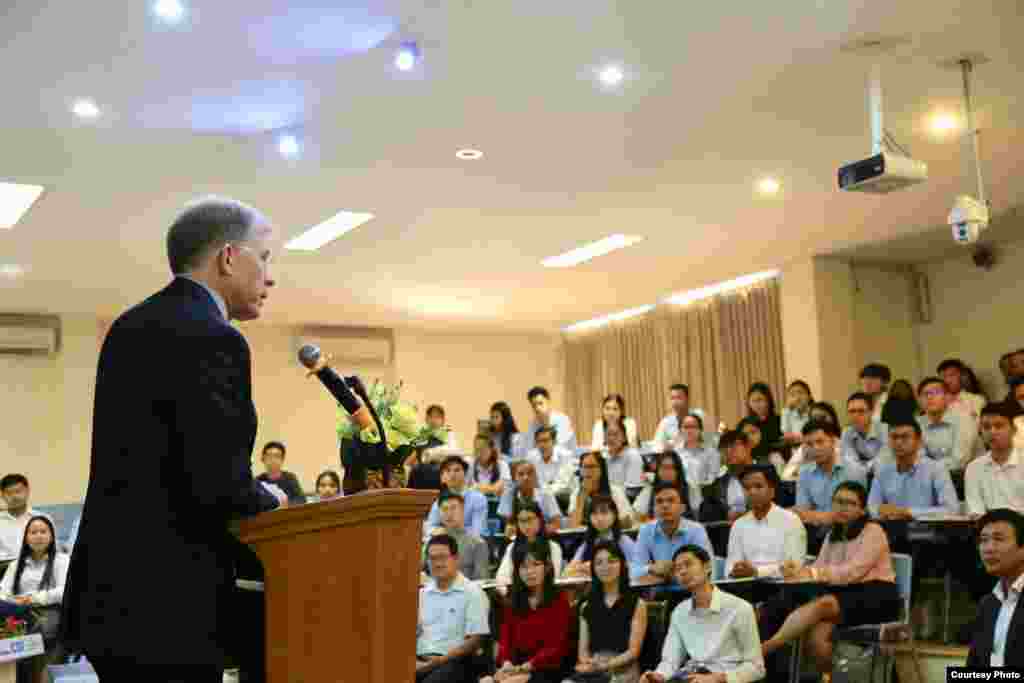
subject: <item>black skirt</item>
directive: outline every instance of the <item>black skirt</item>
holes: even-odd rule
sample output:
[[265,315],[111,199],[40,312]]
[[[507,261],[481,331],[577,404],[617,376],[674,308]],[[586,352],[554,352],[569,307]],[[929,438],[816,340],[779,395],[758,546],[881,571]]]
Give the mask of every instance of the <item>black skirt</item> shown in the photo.
[[785,584],[789,590],[786,602],[795,607],[825,595],[834,595],[840,607],[840,625],[845,627],[893,622],[899,618],[902,604],[896,583],[884,581],[871,581],[846,585],[808,584]]

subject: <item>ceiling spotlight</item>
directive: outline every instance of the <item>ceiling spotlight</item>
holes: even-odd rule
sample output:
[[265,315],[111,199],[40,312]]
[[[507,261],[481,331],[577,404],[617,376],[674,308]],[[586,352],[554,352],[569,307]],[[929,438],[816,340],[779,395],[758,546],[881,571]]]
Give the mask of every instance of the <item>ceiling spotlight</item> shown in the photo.
[[73,113],[80,118],[85,119],[93,119],[99,116],[100,111],[95,102],[89,99],[80,99],[75,101],[72,108]]
[[930,124],[930,128],[933,134],[937,136],[945,136],[959,129],[960,125],[959,119],[955,115],[945,112],[938,112],[931,117]]
[[395,67],[401,71],[410,71],[415,67],[419,57],[419,51],[415,42],[407,42],[402,44],[398,51],[396,52],[394,60]]
[[293,135],[282,135],[278,140],[278,152],[284,157],[290,159],[296,158],[301,153],[301,147],[297,138]]
[[621,83],[624,78],[624,72],[619,66],[613,65],[608,65],[599,71],[599,78],[602,83],[607,86],[615,86]]
[[160,18],[168,22],[177,22],[181,20],[185,12],[185,8],[179,0],[157,0],[153,6],[154,13]]
[[459,160],[480,160],[484,155],[482,151],[475,149],[467,148],[458,150],[455,155]]
[[769,177],[760,179],[757,183],[757,190],[761,195],[768,196],[776,195],[779,191],[781,186],[777,179]]

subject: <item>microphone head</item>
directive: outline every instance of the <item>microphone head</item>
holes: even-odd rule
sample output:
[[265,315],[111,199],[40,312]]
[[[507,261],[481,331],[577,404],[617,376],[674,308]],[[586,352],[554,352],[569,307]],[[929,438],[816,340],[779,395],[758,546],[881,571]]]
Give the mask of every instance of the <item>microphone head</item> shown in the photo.
[[318,346],[311,344],[306,344],[300,348],[297,355],[300,363],[308,369],[312,369],[320,359],[321,355],[321,351]]

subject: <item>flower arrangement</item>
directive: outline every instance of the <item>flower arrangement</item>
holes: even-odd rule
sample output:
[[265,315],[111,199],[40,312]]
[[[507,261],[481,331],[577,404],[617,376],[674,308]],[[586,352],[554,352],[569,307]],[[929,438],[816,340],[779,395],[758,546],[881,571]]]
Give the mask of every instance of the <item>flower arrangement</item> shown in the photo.
[[28,625],[26,621],[9,615],[4,621],[0,622],[0,639],[4,639],[22,637],[27,635]]
[[[373,384],[367,391],[367,395],[384,428],[387,447],[392,453],[406,447],[415,448],[427,445],[432,437],[446,443],[448,437],[448,430],[444,428],[435,429],[419,420],[417,406],[401,398],[402,383],[391,386],[387,385],[379,380],[375,380]],[[379,443],[382,439],[375,425],[359,431],[358,427],[339,405],[337,433],[340,439],[353,439],[357,434],[363,443]]]

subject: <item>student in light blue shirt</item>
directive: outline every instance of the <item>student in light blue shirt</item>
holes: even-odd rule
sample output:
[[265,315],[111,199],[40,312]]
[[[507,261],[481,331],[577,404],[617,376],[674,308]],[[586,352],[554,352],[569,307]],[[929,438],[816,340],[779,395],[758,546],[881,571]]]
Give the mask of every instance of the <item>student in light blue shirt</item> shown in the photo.
[[525,460],[512,463],[511,467],[514,484],[510,486],[506,486],[496,513],[506,521],[506,532],[510,537],[514,534],[515,526],[515,521],[512,517],[516,511],[516,501],[522,502],[531,501],[537,503],[542,512],[547,532],[552,533],[561,528],[562,512],[553,495],[540,487],[535,466],[532,462]]
[[[466,484],[467,463],[460,456],[449,456],[441,464],[441,476],[442,484],[449,491],[462,497],[464,501],[465,527],[467,531],[479,537],[484,537],[489,512],[487,498],[477,490],[469,488]],[[434,528],[442,526],[440,517],[439,502],[435,499],[424,525],[424,536],[429,536]]]
[[853,461],[871,471],[882,461],[891,459],[891,453],[888,446],[888,426],[872,417],[874,408],[872,396],[862,392],[856,392],[849,397],[847,404],[847,411],[850,422],[849,426],[842,433],[840,452],[842,457]]
[[575,453],[577,448],[577,440],[571,420],[567,415],[554,411],[551,404],[550,393],[545,387],[537,386],[530,389],[528,393],[528,399],[534,411],[534,417],[531,421],[525,436],[525,443],[532,446],[535,442],[535,434],[543,426],[549,426],[554,428],[556,432],[556,445]]
[[685,489],[680,489],[669,483],[665,482],[657,484],[654,493],[656,520],[643,525],[639,530],[635,549],[636,562],[645,564],[645,574],[657,576],[667,580],[671,579],[673,574],[672,558],[678,548],[691,544],[699,545],[713,555],[713,548],[707,533],[701,524],[683,518],[687,503],[683,498]]
[[895,461],[882,463],[877,468],[869,496],[868,507],[873,517],[885,520],[911,520],[927,515],[944,513],[955,514],[959,512],[960,505],[949,473],[942,464],[924,455],[922,447],[922,430],[917,422],[905,418],[890,425],[890,441]]
[[856,463],[842,457],[835,448],[838,434],[837,426],[827,422],[810,421],[803,428],[805,456],[808,462],[800,470],[796,491],[796,501],[793,510],[805,524],[824,526],[833,524],[832,499],[837,487],[845,481],[856,481],[866,487],[866,471]]
[[929,458],[941,463],[949,470],[958,470],[964,467],[960,444],[962,427],[960,415],[947,407],[947,396],[944,381],[936,377],[930,377],[923,380],[918,386],[919,401],[924,406],[924,414],[917,418],[922,428],[925,453]]

